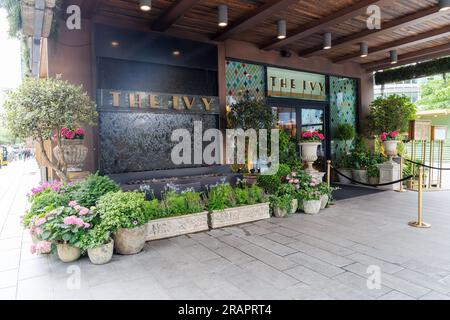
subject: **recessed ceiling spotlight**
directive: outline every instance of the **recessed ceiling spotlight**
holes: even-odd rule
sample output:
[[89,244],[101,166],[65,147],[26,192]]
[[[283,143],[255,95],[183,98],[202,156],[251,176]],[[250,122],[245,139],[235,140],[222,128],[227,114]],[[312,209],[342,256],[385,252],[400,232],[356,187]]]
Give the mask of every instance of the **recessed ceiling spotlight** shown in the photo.
[[175,50],[171,53],[175,56],[178,56],[182,53],[178,50]]
[[323,36],[323,49],[326,50],[331,49],[332,45],[332,34],[330,32],[326,32]]
[[366,42],[362,42],[360,45],[360,57],[364,58],[368,56],[368,43]]
[[396,50],[391,50],[390,53],[390,63],[393,64],[397,64],[398,62],[398,54]]
[[218,8],[218,25],[223,28],[224,26],[225,28],[228,24],[228,7],[225,5],[219,5]]
[[450,0],[440,0],[439,3],[440,10],[439,11],[441,12],[450,10]]
[[151,10],[151,0],[141,0],[139,1],[140,7],[141,10],[146,12]]
[[112,41],[111,44],[112,47],[118,47],[119,46],[119,42],[115,41]]
[[281,40],[286,38],[286,33],[287,35],[286,28],[287,30],[286,20],[279,20],[277,23],[277,38]]

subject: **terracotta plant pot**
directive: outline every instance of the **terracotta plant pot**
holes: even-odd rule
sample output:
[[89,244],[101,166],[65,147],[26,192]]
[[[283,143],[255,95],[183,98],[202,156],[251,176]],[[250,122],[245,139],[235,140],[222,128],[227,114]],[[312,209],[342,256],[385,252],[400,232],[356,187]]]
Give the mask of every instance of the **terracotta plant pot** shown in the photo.
[[89,259],[90,259],[91,263],[95,264],[96,265],[100,265],[105,264],[111,261],[113,254],[114,245],[114,241],[112,239],[110,242],[102,246],[95,248],[89,249],[87,250]]
[[286,209],[282,209],[280,208],[276,207],[273,209],[274,217],[280,218],[284,218],[283,217],[287,216],[288,213]]
[[[79,172],[83,170],[83,165],[85,160],[87,156],[88,148],[83,145],[83,140],[62,140],[62,148],[64,152],[64,158],[67,165],[67,170],[70,172]],[[58,145],[53,150],[55,157],[59,161],[61,157],[61,151]]]
[[322,144],[319,142],[302,142],[301,144],[300,142],[302,160],[307,163],[307,168],[304,170],[308,173],[315,173],[318,171],[313,168],[313,163],[318,159],[317,152],[318,147]]
[[113,237],[115,245],[116,252],[123,255],[130,255],[139,253],[143,248],[145,244],[146,236],[146,232],[147,230],[146,225],[142,225],[142,226],[130,229],[124,228],[120,229],[113,234]]
[[321,210],[325,209],[327,207],[329,200],[329,196],[327,195],[322,195],[321,200]]
[[319,213],[321,208],[321,200],[304,200],[303,203],[303,209],[306,214],[309,214],[314,215]]
[[359,182],[366,183],[367,185],[368,181],[367,170],[359,170],[353,169],[352,171],[352,175],[353,179]]
[[68,244],[57,244],[57,252],[59,259],[63,262],[67,263],[75,261],[79,259],[81,255],[81,251],[80,248],[75,247]]
[[[348,177],[353,178],[352,175],[352,170],[350,169],[340,168],[342,169],[339,169],[340,172]],[[351,184],[352,182],[348,179],[340,175],[338,175],[339,179],[339,182],[343,184]]]

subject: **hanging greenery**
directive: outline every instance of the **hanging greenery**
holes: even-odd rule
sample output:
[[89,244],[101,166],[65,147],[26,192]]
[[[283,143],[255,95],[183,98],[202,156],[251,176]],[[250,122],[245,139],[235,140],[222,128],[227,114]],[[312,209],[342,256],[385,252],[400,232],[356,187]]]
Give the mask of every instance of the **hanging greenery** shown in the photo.
[[450,56],[445,58],[437,59],[432,61],[424,62],[413,65],[376,73],[375,78],[376,85],[380,85],[414,79],[450,72]]
[[16,0],[0,0],[0,7],[6,9],[8,22],[9,24],[9,35],[14,38],[19,38],[22,25],[20,1]]

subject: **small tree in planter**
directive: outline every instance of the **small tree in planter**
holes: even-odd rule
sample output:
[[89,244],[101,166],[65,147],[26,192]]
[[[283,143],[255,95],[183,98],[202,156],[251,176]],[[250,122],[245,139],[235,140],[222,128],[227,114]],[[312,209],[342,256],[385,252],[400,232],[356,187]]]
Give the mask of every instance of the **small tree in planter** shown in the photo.
[[345,152],[346,156],[349,152],[350,148],[348,142],[353,140],[355,138],[356,132],[354,127],[350,124],[341,124],[339,125],[338,125],[336,133],[335,138],[344,142],[345,148]]
[[64,152],[62,152],[59,161],[51,160],[52,158],[47,152],[43,143],[53,137],[56,141],[57,146],[60,150],[64,150],[63,144],[63,140],[67,138],[67,133],[62,129],[84,124],[92,126],[97,115],[95,103],[91,101],[89,97],[83,90],[81,86],[75,86],[63,80],[59,78],[41,79],[26,78],[16,91],[12,91],[8,93],[4,106],[6,111],[6,123],[13,134],[21,138],[26,138],[31,137],[39,144],[44,162],[57,173],[63,182],[68,182],[67,171],[67,165]]
[[369,129],[371,134],[378,135],[382,132],[390,132],[398,130],[402,132],[408,131],[409,121],[415,119],[416,111],[416,106],[410,102],[409,98],[405,96],[391,95],[386,98],[381,97],[374,100],[370,106],[370,113],[368,117],[368,121]]

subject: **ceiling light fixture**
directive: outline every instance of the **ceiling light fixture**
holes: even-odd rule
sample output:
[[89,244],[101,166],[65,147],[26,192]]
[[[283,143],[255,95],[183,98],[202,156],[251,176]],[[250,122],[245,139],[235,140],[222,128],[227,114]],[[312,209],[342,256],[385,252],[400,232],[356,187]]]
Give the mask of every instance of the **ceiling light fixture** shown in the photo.
[[277,23],[277,38],[281,40],[286,38],[287,33],[286,31],[287,27],[286,20],[279,20]]
[[326,50],[331,49],[332,45],[332,34],[330,32],[326,32],[323,37],[323,49]]
[[390,53],[390,63],[393,64],[397,64],[398,60],[398,55],[397,50],[391,50]]
[[369,52],[368,45],[368,43],[366,42],[362,42],[360,45],[360,57],[363,58],[367,57]]
[[450,10],[450,0],[440,0],[439,3],[440,10],[439,11],[441,12]]
[[228,7],[225,5],[219,5],[218,8],[218,25],[221,27],[226,27],[228,24]]
[[151,10],[151,0],[141,0],[139,1],[140,7],[140,8],[142,11],[146,11],[146,12]]

